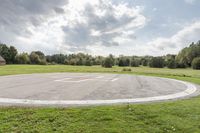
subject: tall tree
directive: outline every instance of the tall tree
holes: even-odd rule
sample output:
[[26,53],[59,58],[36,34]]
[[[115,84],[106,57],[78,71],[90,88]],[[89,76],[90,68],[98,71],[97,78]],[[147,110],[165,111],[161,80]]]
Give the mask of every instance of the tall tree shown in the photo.
[[17,49],[13,46],[10,46],[10,63],[15,63],[15,58],[18,53]]
[[0,44],[0,55],[5,59],[8,64],[12,64],[15,63],[15,57],[17,54],[18,53],[16,48],[13,46],[8,47],[6,44]]

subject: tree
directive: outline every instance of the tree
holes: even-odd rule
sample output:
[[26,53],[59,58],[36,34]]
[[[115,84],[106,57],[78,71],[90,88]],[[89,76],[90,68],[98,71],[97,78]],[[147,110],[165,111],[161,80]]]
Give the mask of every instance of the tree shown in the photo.
[[64,64],[65,62],[66,56],[63,54],[53,54],[55,55],[50,56],[52,57],[46,56],[47,61],[49,62],[49,60],[52,64],[53,62],[59,64]]
[[161,57],[154,57],[150,60],[149,65],[150,67],[161,68],[165,67],[164,66],[164,59]]
[[70,59],[68,62],[67,60],[68,64],[69,65],[77,65],[78,60],[75,58]]
[[32,64],[39,64],[41,61],[39,55],[38,55],[34,52],[33,51],[30,55],[30,60]]
[[34,51],[34,53],[38,55],[41,60],[45,59],[45,56],[43,52],[39,51]]
[[175,59],[176,55],[173,55],[169,54],[164,57],[165,59],[165,66],[167,66],[167,67],[172,69],[175,68],[176,68],[176,63]]
[[141,65],[146,66],[148,65],[148,60],[144,58],[142,58],[141,61]]
[[103,67],[108,68],[112,68],[113,64],[113,62],[112,58],[108,57],[106,58],[105,59],[102,64]]
[[85,62],[85,65],[88,66],[92,66],[92,61],[89,59],[88,58]]
[[30,57],[30,61],[32,64],[36,64],[45,65],[47,64],[46,61],[45,55],[40,51],[33,51],[32,53],[31,51]]
[[116,65],[115,64],[115,58],[111,53],[109,56],[110,60],[111,58],[112,66]]
[[197,69],[200,70],[200,57],[197,57],[193,59],[192,63],[192,67],[193,69]]
[[6,60],[7,64],[14,64],[15,62],[15,57],[17,54],[18,53],[16,48],[13,46],[8,47],[6,44],[0,44],[0,55]]
[[199,41],[195,44],[196,43],[191,43],[190,46],[183,49],[182,49],[176,57],[177,67],[181,67],[185,68],[186,67],[190,67],[192,64],[193,59],[197,57],[200,57],[200,41]]
[[98,56],[94,58],[94,62],[93,65],[101,65],[104,59],[102,56]]
[[9,50],[10,48],[10,63],[14,64],[15,62],[15,58],[18,52],[16,48],[14,46],[10,46]]
[[28,54],[27,53],[24,53],[16,55],[15,60],[17,64],[29,64],[30,63],[30,59]]
[[176,68],[176,64],[175,59],[170,59],[167,63],[167,67],[172,69],[175,68]]
[[10,63],[10,51],[8,47],[4,44],[0,44],[0,55],[5,59],[7,63]]
[[119,61],[118,65],[121,66],[130,66],[130,57],[121,56],[119,59]]
[[139,67],[139,60],[137,59],[132,58],[131,61],[131,66],[134,67]]

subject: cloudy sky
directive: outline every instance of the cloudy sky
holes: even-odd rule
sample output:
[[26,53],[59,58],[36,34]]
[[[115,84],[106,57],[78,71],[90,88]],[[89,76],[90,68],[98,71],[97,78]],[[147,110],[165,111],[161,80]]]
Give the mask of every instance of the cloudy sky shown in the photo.
[[13,45],[18,48],[20,52],[29,52],[35,50],[40,50],[47,54],[63,53],[65,54],[82,52],[94,55],[107,55],[111,53],[115,55],[163,55],[169,53],[173,54],[178,52],[182,48],[193,42],[200,40],[200,0],[0,0],[0,42]]

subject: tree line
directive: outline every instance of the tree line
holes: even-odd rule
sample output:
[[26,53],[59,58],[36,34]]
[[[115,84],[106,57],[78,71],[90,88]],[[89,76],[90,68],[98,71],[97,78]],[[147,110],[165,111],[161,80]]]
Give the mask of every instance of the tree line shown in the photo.
[[75,54],[70,54],[66,55],[62,54],[46,55],[43,52],[39,51],[34,51],[29,54],[30,53],[18,53],[18,50],[13,46],[8,46],[5,44],[0,44],[0,55],[6,60],[7,64],[37,64],[42,65],[55,64],[76,65],[81,66],[81,65],[85,66],[100,65],[107,68],[111,68],[111,67],[116,65],[122,67],[129,66],[136,67],[143,66],[147,66],[156,68],[160,68],[167,67],[172,69],[175,68],[184,68],[191,67],[194,69],[200,69],[200,41],[196,42],[198,43],[192,43],[187,47],[183,48],[177,55],[173,55],[169,54],[168,55],[155,57],[151,56],[124,56],[122,55],[118,57],[116,57],[111,54],[107,57],[99,56],[92,56],[88,54],[81,53]]

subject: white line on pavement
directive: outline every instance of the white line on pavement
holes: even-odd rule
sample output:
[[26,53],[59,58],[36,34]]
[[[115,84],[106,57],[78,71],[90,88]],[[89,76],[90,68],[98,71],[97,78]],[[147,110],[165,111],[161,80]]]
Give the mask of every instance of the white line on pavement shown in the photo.
[[103,76],[100,76],[96,77],[96,79],[99,79],[105,77]]
[[54,80],[54,81],[58,82],[62,82],[66,80],[73,79],[71,78],[62,78],[64,79]]
[[115,78],[111,80],[113,82],[119,79],[117,78]]

